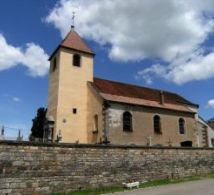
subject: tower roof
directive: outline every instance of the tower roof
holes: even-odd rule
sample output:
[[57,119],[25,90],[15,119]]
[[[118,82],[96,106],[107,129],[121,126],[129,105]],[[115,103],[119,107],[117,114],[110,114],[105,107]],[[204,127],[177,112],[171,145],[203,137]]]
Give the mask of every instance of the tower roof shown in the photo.
[[52,54],[49,59],[50,61],[51,59],[59,48],[61,47],[74,50],[85,53],[93,55],[95,55],[94,53],[88,46],[85,42],[79,35],[78,33],[73,30],[71,30],[62,41]]

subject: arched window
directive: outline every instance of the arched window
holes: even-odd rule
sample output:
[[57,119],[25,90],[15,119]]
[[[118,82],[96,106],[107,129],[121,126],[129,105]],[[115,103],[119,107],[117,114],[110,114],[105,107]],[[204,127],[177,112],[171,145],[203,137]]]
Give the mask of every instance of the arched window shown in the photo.
[[94,115],[94,124],[93,127],[94,125],[92,132],[93,134],[97,134],[98,132],[98,115],[96,115],[98,114]]
[[73,66],[75,66],[80,67],[81,61],[81,56],[78,54],[74,54],[73,57]]
[[183,118],[180,118],[179,121],[179,133],[181,134],[185,134],[185,122]]
[[94,130],[97,131],[98,131],[98,115],[96,115],[98,114],[94,115]]
[[153,119],[154,128],[154,132],[158,134],[159,134],[163,133],[161,131],[161,125],[160,116],[159,115],[155,115]]
[[124,112],[123,115],[123,131],[125,131],[129,132],[133,130],[132,127],[132,116],[130,112]]

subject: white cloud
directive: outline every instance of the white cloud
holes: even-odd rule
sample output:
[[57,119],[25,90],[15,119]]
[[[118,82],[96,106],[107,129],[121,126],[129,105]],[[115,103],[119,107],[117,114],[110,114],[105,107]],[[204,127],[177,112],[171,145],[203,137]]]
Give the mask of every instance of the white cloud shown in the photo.
[[206,6],[203,9],[196,6],[198,2],[188,1],[193,3],[191,4],[184,0],[164,0],[166,1],[158,0],[154,1],[148,0],[136,0],[124,2],[123,0],[66,0],[61,0],[50,13],[47,17],[45,21],[54,24],[55,27],[60,30],[62,37],[69,31],[73,11],[77,11],[76,24],[79,33],[86,37],[94,40],[102,44],[107,43],[111,44],[110,55],[113,59],[126,60],[138,60],[143,59],[146,57],[160,57],[167,61],[171,60],[179,55],[185,54],[193,51],[199,44],[203,43],[207,36],[213,29],[213,24],[212,20],[208,20],[203,17],[203,12]]
[[21,100],[21,99],[17,97],[13,97],[12,100],[15,102],[20,102]]
[[145,80],[148,84],[152,84],[152,78],[157,77],[163,78],[169,81],[171,81],[179,85],[192,81],[203,80],[211,78],[214,76],[214,52],[208,53],[210,54],[204,55],[205,54],[199,52],[195,54],[188,58],[188,57],[184,58],[183,60],[179,59],[172,61],[168,66],[166,65],[155,64],[150,67],[138,72],[136,78],[141,78]]
[[[180,84],[194,80],[199,80],[214,77],[214,72],[210,69],[213,69],[213,65],[208,63],[213,62],[213,52],[205,56],[203,52],[199,52],[200,47],[214,30],[214,23],[212,18],[214,11],[214,1],[210,0],[206,0],[202,1],[198,0],[157,0],[153,1],[149,0],[134,0],[130,1],[118,0],[60,0],[50,12],[45,21],[54,25],[60,31],[62,38],[69,30],[73,11],[77,12],[76,21],[76,26],[77,30],[83,37],[91,39],[101,44],[105,44],[110,46],[109,55],[111,59],[123,61],[139,61],[148,58],[162,59],[165,65],[155,65],[148,69],[144,70],[148,74],[138,74],[138,78],[141,76],[150,83],[152,83],[151,74],[161,75],[157,72],[160,70],[167,74],[162,77],[174,82]],[[201,66],[204,66],[205,73],[201,74]]]
[[212,99],[208,101],[208,107],[213,108],[214,110],[214,99]]
[[25,66],[28,70],[28,74],[35,77],[38,76],[43,76],[47,74],[49,65],[48,60],[48,56],[42,48],[38,45],[34,43],[30,43],[26,44],[25,49],[21,48],[8,44],[5,38],[1,33],[0,35],[0,71],[8,69],[15,66],[20,65],[18,64]]

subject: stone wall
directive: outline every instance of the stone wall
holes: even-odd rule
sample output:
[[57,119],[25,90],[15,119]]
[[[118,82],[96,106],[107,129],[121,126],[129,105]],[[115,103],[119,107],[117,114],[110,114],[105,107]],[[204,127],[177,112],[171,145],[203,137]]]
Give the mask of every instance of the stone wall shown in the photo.
[[51,144],[34,144],[26,142],[16,143],[18,142],[0,142],[0,194],[49,194],[53,192],[67,191],[104,186],[119,185],[123,182],[138,180],[138,181],[187,176],[199,174],[205,174],[214,171],[214,150],[202,148],[149,148],[137,146],[111,146],[91,145]]

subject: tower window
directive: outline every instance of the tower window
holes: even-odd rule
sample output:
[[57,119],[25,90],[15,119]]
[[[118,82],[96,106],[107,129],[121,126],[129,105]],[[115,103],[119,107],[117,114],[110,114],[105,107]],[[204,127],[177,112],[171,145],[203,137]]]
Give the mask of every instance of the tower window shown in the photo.
[[185,134],[185,122],[183,118],[180,118],[179,121],[179,133],[181,134]]
[[57,66],[57,60],[56,56],[53,60],[52,67],[52,72],[54,72],[56,70]]
[[77,114],[77,109],[75,108],[73,108],[73,114]]
[[74,54],[73,57],[73,66],[75,66],[80,67],[81,61],[81,56],[78,54]]
[[132,116],[130,112],[124,112],[123,115],[123,131],[130,132],[133,130],[132,127]]
[[161,125],[160,116],[159,115],[155,115],[153,119],[154,128],[154,132],[158,134],[161,134]]

